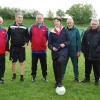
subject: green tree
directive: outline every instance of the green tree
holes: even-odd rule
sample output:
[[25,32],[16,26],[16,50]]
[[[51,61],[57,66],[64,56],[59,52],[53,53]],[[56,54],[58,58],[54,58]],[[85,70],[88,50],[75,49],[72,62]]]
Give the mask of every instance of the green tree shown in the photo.
[[88,23],[91,17],[94,16],[93,14],[95,14],[95,18],[96,16],[97,15],[93,12],[95,12],[95,11],[92,6],[93,5],[88,4],[82,5],[84,4],[77,4],[73,5],[70,9],[69,7],[69,10],[66,11],[66,13],[73,17],[73,18],[76,22],[81,24],[86,23]]
[[60,9],[58,9],[56,13],[57,16],[64,17],[65,16],[65,12]]
[[49,9],[47,16],[49,19],[53,19],[54,17],[54,15],[52,11],[50,10]]

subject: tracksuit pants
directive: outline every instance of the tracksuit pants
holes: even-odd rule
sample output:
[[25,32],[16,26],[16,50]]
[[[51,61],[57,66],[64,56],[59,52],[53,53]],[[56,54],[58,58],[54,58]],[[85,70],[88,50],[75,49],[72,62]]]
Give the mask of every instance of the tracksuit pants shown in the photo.
[[4,77],[5,69],[5,54],[0,54],[0,79]]
[[31,75],[35,77],[36,77],[37,70],[37,66],[38,60],[39,58],[40,61],[42,72],[43,77],[46,77],[47,75],[47,58],[46,53],[32,53],[32,71]]
[[93,66],[94,75],[95,79],[95,81],[99,81],[100,73],[100,61],[98,60],[91,60],[85,59],[85,78],[88,80],[90,80],[90,74]]

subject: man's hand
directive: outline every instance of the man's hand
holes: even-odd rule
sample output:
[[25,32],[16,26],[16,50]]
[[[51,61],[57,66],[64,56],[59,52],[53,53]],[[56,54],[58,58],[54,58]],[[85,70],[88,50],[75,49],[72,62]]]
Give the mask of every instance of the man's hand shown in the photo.
[[24,45],[24,46],[21,47],[27,47],[29,45],[27,44]]
[[76,56],[79,57],[80,56],[80,52],[77,52]]
[[9,53],[7,50],[5,53],[6,57]]
[[53,51],[56,51],[54,52],[58,51],[58,49],[54,47],[53,46]]
[[65,44],[63,43],[59,45],[61,46],[59,47],[64,48],[65,46]]

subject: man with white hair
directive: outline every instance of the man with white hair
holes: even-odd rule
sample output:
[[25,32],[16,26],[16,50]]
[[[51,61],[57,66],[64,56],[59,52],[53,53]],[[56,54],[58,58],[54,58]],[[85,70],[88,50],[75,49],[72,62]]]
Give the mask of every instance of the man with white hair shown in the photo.
[[[20,81],[24,81],[24,68],[25,54],[25,45],[28,44],[29,38],[29,36],[27,26],[26,28],[23,24],[23,14],[21,12],[17,12],[15,15],[15,22],[11,25],[9,26],[8,31],[8,36],[7,47],[9,52],[10,50],[10,59],[12,62],[12,74],[13,72],[12,80],[15,80],[16,78],[16,63],[19,59],[20,67]],[[8,45],[10,44],[10,46]],[[9,42],[10,40],[10,43]]]
[[30,37],[32,49],[32,74],[31,72],[32,78],[32,82],[35,82],[37,72],[37,68],[38,58],[40,61],[42,72],[43,80],[47,82],[47,60],[46,51],[47,47],[46,44],[48,37],[48,29],[46,25],[44,23],[44,19],[42,14],[38,14],[36,17],[36,23],[33,25],[32,26],[30,32]]
[[67,20],[67,27],[69,34],[70,42],[68,55],[67,60],[64,64],[63,66],[62,73],[62,79],[64,77],[65,69],[66,71],[66,66],[68,62],[70,56],[73,65],[74,79],[75,82],[78,82],[79,81],[79,77],[78,64],[78,59],[80,55],[81,47],[81,40],[79,31],[74,25],[74,21],[72,17],[69,17]]
[[85,83],[90,81],[90,74],[93,66],[93,68],[95,79],[95,85],[98,85],[99,83],[100,66],[100,31],[99,22],[98,20],[93,18],[90,23],[90,27],[85,31],[82,41],[82,51],[84,55],[85,59],[85,79],[81,82]]

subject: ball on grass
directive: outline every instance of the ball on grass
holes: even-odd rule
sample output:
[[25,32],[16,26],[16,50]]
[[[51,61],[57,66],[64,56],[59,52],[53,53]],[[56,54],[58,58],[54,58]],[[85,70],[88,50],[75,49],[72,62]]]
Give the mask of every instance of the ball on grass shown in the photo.
[[65,87],[63,86],[59,87],[56,87],[56,90],[55,90],[58,95],[64,95],[66,91]]

